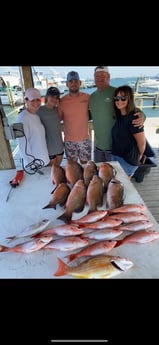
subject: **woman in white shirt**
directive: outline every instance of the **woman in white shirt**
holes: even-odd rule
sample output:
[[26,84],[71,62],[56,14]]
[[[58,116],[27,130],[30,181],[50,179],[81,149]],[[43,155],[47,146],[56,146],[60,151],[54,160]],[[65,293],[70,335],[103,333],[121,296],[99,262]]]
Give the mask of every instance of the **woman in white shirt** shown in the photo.
[[50,163],[46,141],[45,130],[44,126],[41,122],[39,116],[35,113],[39,108],[41,104],[41,96],[39,90],[35,88],[30,88],[26,90],[25,95],[26,108],[22,110],[19,114],[17,118],[17,122],[23,123],[24,136],[17,138],[21,157],[23,160],[23,167],[25,168],[29,165],[31,165],[32,161],[36,160],[40,160],[45,167]]

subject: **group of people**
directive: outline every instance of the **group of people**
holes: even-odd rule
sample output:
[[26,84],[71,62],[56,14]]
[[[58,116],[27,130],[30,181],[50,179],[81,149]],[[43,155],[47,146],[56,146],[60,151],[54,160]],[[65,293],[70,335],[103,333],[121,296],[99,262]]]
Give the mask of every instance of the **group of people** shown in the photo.
[[[18,138],[19,149],[25,166],[35,157],[43,160],[45,166],[54,164],[60,166],[65,151],[66,158],[78,161],[82,164],[87,163],[91,158],[91,141],[89,135],[89,128],[88,121],[92,118],[95,137],[94,162],[110,161],[114,160],[119,162],[130,179],[135,172],[143,156],[146,145],[146,140],[144,130],[144,122],[146,117],[144,113],[136,108],[132,88],[127,85],[121,86],[116,88],[110,85],[110,75],[108,67],[104,66],[97,66],[94,71],[94,78],[96,89],[91,95],[80,91],[81,81],[78,72],[74,71],[70,71],[67,75],[66,84],[68,88],[68,93],[61,98],[58,88],[52,86],[47,90],[45,98],[45,104],[41,106],[41,96],[39,90],[32,88],[26,90],[25,97],[25,107],[18,116],[17,121],[23,123],[25,137]],[[63,121],[64,131],[64,138],[62,137],[61,126],[61,121]],[[26,139],[27,141],[27,151],[26,148]]]

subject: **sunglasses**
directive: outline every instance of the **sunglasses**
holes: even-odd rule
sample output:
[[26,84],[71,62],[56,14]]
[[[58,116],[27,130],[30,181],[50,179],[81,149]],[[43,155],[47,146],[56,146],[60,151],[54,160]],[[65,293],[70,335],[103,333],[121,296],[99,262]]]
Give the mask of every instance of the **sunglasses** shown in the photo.
[[117,102],[120,100],[122,101],[126,101],[128,97],[129,96],[116,96],[118,97],[114,97],[114,101]]

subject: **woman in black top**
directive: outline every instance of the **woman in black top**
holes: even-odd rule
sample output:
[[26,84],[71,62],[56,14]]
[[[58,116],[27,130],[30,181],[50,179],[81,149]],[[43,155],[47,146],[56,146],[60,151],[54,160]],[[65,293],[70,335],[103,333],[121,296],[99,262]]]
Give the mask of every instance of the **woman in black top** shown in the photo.
[[146,140],[143,125],[141,128],[132,126],[132,120],[134,119],[134,115],[138,110],[135,105],[133,90],[130,86],[124,85],[117,88],[114,93],[113,105],[115,116],[116,121],[112,129],[112,150],[113,160],[119,161],[123,169],[130,178],[135,172],[138,167],[143,156],[146,144]]

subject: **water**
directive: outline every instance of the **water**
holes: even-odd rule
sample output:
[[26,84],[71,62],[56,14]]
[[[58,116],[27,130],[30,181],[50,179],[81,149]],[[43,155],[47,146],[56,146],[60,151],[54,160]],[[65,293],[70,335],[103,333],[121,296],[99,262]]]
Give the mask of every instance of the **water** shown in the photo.
[[[159,108],[156,108],[151,105],[153,105],[153,101],[152,99],[148,100],[147,99],[143,101],[143,110],[147,118],[148,117],[159,117]],[[119,86],[128,84],[129,85],[132,87],[134,86],[137,79],[136,77],[132,78],[128,77],[130,78],[112,78],[110,82],[111,85],[117,87]],[[9,124],[14,123],[16,120],[19,108],[22,108],[22,106],[20,107],[12,108],[8,106],[4,106],[4,110],[8,118],[8,120]],[[81,91],[85,92],[90,94],[96,90],[96,88],[87,88],[85,89],[81,89]],[[150,106],[150,108],[144,108],[144,106]],[[159,106],[159,101],[157,105]],[[152,88],[151,91],[152,93]],[[137,106],[137,101],[136,104]]]
[[[147,99],[143,101],[143,110],[147,118],[148,117],[159,117],[159,108],[156,108],[151,105],[153,105],[153,101],[152,99],[148,100]],[[113,78],[110,80],[110,84],[113,86],[117,87],[122,85],[126,85],[126,84],[132,87],[134,86],[137,80],[137,77],[131,77],[133,78],[128,77],[126,78]],[[18,111],[16,106],[15,110],[16,108],[15,112],[11,113],[8,117],[9,124],[15,122]],[[96,88],[87,88],[85,89],[81,89],[81,91],[85,92],[90,94],[96,90]],[[4,109],[7,115],[13,110],[11,107],[5,106]],[[145,90],[148,92],[153,92],[153,89],[149,89],[151,90]],[[144,106],[150,106],[150,108],[144,108]],[[159,107],[159,102],[157,104]],[[139,91],[140,93],[140,88]],[[137,106],[137,101],[136,104]],[[93,80],[92,81],[93,83]]]
[[[143,111],[148,118],[159,117],[159,102],[157,103],[158,107],[158,108],[153,107],[153,100],[151,99],[144,99],[143,102]],[[134,86],[137,80],[137,78],[135,77],[132,78],[128,77],[126,78],[112,78],[110,81],[110,85],[117,87],[123,85],[128,85],[132,87]],[[85,89],[82,91],[86,92],[90,94],[96,90],[96,88],[87,88],[89,89]],[[145,90],[148,92],[153,92],[153,89],[148,89],[150,90]],[[139,88],[139,92],[144,90],[140,90],[140,88]],[[136,100],[136,105],[138,105],[138,103]],[[151,108],[146,108],[148,106]]]
[[[158,118],[159,116],[159,108],[153,108],[152,105],[153,101],[148,99],[143,101],[143,110],[147,118]],[[110,85],[117,87],[123,85],[129,85],[132,87],[134,86],[137,79],[138,78],[114,78],[110,80]],[[14,108],[12,108],[8,106],[4,106],[4,110],[7,116],[8,121],[9,125],[16,122],[16,119],[20,108],[23,108],[23,105]],[[21,167],[21,165],[19,157],[17,144],[17,140],[16,139],[14,140],[10,140],[10,143],[16,167]],[[96,88],[87,88],[85,89],[81,89],[81,91],[85,92],[90,94],[96,90]],[[144,106],[150,106],[150,108],[144,108]],[[157,105],[159,106],[159,101]],[[151,91],[152,93],[152,88]]]

